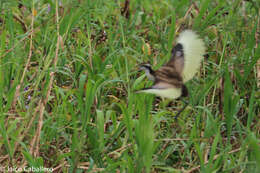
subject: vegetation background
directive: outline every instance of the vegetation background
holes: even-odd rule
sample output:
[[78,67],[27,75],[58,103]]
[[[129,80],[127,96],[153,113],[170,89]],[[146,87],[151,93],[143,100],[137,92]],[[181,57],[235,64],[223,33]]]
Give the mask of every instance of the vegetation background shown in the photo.
[[[198,172],[210,173],[215,172],[253,173],[260,172],[260,150],[259,143],[260,123],[259,119],[260,53],[260,2],[256,0],[222,0],[218,1],[204,0],[200,1],[194,0],[67,0],[1,0],[0,34],[0,169],[31,167],[38,168],[52,168],[54,172],[181,172],[189,173]],[[207,47],[207,54],[198,75],[187,84],[189,91],[189,106],[183,111],[178,119],[173,118],[183,105],[183,101],[162,100],[152,95],[135,93],[134,91],[151,84],[138,69],[138,64],[149,61],[156,70],[168,60],[177,35],[186,28],[195,30],[203,39]]]

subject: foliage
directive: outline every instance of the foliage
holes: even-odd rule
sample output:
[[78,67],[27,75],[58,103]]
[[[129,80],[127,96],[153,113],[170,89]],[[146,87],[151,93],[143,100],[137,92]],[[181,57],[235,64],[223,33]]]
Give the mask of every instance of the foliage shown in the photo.
[[[72,1],[66,0],[15,0],[11,1],[0,1],[1,14],[0,19],[0,159],[0,169],[11,167],[22,167],[26,166],[52,168],[58,172],[141,172],[260,172],[259,122],[259,81],[260,71],[256,64],[260,61],[259,33],[260,27],[259,9],[260,5],[256,0],[211,1],[143,0],[95,0]],[[170,58],[170,51],[179,32],[186,28],[194,29],[203,38],[207,47],[207,55],[197,76],[187,84],[190,96],[185,100],[190,103],[177,120],[173,118],[184,104],[179,100],[164,100],[151,95],[134,93],[135,91],[151,84],[138,69],[138,64],[149,61],[156,70]]]

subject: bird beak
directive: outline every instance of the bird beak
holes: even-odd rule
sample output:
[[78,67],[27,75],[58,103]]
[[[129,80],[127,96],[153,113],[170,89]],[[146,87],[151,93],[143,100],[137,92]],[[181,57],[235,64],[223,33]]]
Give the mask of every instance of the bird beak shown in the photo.
[[140,65],[138,67],[138,71],[140,72],[146,69],[144,66]]
[[140,66],[141,65],[136,65],[134,68],[135,71],[137,72],[141,72],[142,70]]

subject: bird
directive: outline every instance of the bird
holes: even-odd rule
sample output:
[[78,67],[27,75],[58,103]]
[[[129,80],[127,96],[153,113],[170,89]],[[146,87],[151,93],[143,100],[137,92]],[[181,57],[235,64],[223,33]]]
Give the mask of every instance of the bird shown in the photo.
[[148,79],[154,82],[151,87],[141,89],[136,93],[149,93],[154,94],[163,98],[173,99],[177,99],[181,97],[188,97],[188,90],[185,83],[192,79],[199,69],[202,60],[206,50],[205,45],[203,41],[195,31],[189,30],[185,30],[179,34],[176,45],[172,48],[171,52],[171,56],[170,60],[158,69],[157,70],[153,70],[151,65],[146,63],[140,64],[139,69],[144,70],[146,75]]

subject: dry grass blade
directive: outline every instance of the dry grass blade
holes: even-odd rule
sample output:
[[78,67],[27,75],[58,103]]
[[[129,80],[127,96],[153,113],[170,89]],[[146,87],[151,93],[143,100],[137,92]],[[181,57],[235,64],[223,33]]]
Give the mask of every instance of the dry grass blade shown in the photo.
[[[18,98],[20,95],[20,89],[23,83],[25,76],[26,73],[28,69],[30,62],[32,54],[33,44],[32,46],[33,42],[33,36],[34,24],[34,20],[35,16],[33,15],[34,9],[35,11],[34,6],[34,0],[33,2],[32,17],[31,24],[31,28],[32,32],[30,34],[30,45],[28,58],[24,69],[22,75],[20,82],[17,86],[16,89],[14,97],[12,104],[12,108],[15,108],[16,103]],[[26,38],[25,36],[24,40]],[[7,55],[7,52],[6,53]]]
[[[33,140],[32,140],[30,152],[35,156],[39,156],[40,140],[40,135],[43,124],[43,115],[45,108],[46,105],[48,101],[48,99],[50,95],[54,78],[54,72],[50,72],[50,81],[48,87],[47,93],[45,98],[41,100],[40,104],[40,108],[38,124],[37,131],[35,136]],[[61,40],[61,36],[59,34],[59,24],[58,7],[58,1],[56,1],[56,15],[57,33],[57,41],[56,46],[55,57],[53,61],[54,67],[54,69],[56,69],[58,58],[59,49]]]
[[[199,170],[201,166],[199,166],[201,165],[197,166],[187,171],[184,172],[186,173],[191,173],[195,171],[198,171]],[[229,152],[227,153],[230,154],[237,152],[241,150],[241,148],[238,148],[233,150]],[[217,158],[221,156],[221,154],[217,154],[219,155],[215,155],[213,159],[214,160],[218,159]],[[206,164],[208,163],[208,160],[207,160],[203,163]]]
[[[259,89],[260,87],[260,58],[259,58],[256,64],[257,76],[257,85]],[[257,49],[260,39],[260,17],[258,19],[258,24],[257,28],[258,32],[255,32],[256,46]],[[259,11],[259,16],[260,16],[260,12]]]

